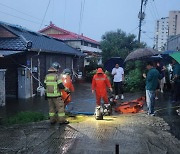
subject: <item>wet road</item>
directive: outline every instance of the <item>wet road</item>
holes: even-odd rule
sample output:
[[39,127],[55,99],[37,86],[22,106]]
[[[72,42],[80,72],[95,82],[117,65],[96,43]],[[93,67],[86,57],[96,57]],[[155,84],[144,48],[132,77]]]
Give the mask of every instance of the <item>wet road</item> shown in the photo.
[[[176,110],[180,102],[175,103],[177,104],[172,104],[170,100],[170,95],[169,93],[165,93],[163,94],[159,93],[159,100],[156,101],[155,107],[156,111],[156,115],[163,118],[169,125],[171,129],[170,128],[170,132],[174,135],[179,139],[180,139],[180,116],[177,115]],[[43,97],[35,97],[30,99],[24,100],[23,99],[19,100],[12,98],[8,98],[7,101],[6,106],[2,108],[1,106],[0,111],[0,117],[4,117],[13,115],[20,111],[34,111],[41,112],[47,115],[48,113],[48,104],[46,99],[45,101]],[[91,114],[95,113],[94,112],[95,104],[95,97],[91,92],[91,84],[89,83],[76,83],[75,86],[75,91],[76,92],[72,93],[72,98],[73,102],[69,104],[67,110],[78,113]],[[128,93],[130,94],[125,94],[125,99],[124,101],[132,100],[144,95],[144,93]]]

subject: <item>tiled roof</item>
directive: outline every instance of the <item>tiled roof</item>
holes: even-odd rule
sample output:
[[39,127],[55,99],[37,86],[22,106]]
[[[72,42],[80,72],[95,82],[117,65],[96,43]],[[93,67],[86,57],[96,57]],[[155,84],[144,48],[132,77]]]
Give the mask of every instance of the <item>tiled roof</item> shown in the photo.
[[32,46],[30,50],[35,51],[37,51],[41,50],[41,52],[50,52],[73,55],[82,56],[84,55],[79,51],[75,49],[61,41],[57,39],[55,39],[46,35],[28,30],[19,26],[9,24],[1,22],[0,21],[0,26],[4,27],[6,29],[16,35],[18,37],[12,38],[0,38],[0,50],[27,50],[26,46],[28,41],[32,42]]
[[11,50],[26,50],[26,47],[24,42],[18,37],[16,38],[2,38],[4,39],[0,38],[0,49]]
[[7,56],[21,53],[26,52],[24,51],[12,51],[6,50],[8,51],[1,51],[0,49],[0,57],[4,57]]
[[99,44],[99,42],[87,37],[86,36],[77,34],[63,29],[58,27],[51,23],[49,23],[51,24],[38,32],[42,33],[47,30],[52,28],[53,29],[54,29],[63,33],[64,34],[47,34],[50,36],[63,40],[83,40],[96,44],[100,45]]

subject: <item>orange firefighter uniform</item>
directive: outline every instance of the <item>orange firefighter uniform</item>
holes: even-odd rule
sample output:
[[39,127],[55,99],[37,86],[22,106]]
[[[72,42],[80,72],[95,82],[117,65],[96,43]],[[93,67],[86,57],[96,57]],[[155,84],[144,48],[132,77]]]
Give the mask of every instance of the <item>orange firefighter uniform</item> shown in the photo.
[[52,124],[56,122],[61,123],[66,123],[68,122],[65,118],[64,103],[61,96],[62,96],[60,89],[65,89],[65,88],[60,77],[60,76],[55,68],[51,67],[48,71],[49,72],[46,76],[44,82],[46,86],[46,95],[48,100],[49,106],[49,113],[50,121]]
[[97,72],[96,73],[93,77],[92,82],[92,92],[94,92],[95,90],[96,96],[96,105],[100,106],[101,104],[101,97],[106,105],[108,103],[107,88],[108,88],[112,91],[111,85],[109,80],[101,68],[98,68]]
[[[72,83],[72,81],[70,75],[66,74],[62,74],[61,77],[62,82],[65,87],[69,89],[70,92],[74,92],[74,87]],[[65,107],[70,101],[71,103],[71,97],[70,93],[69,93],[63,89],[61,90],[62,94],[62,98],[64,102]]]

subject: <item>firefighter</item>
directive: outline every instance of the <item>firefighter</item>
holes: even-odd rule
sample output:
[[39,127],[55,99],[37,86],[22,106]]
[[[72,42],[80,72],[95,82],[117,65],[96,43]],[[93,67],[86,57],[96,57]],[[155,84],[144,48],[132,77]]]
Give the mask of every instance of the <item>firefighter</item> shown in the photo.
[[103,71],[102,68],[98,68],[96,73],[93,77],[92,84],[92,92],[93,94],[95,90],[96,98],[96,105],[97,107],[101,105],[101,97],[106,105],[107,103],[108,105],[108,98],[107,91],[107,87],[109,88],[112,93],[112,88],[109,80]]
[[63,84],[61,79],[60,78],[59,70],[61,66],[60,65],[60,64],[56,62],[55,61],[49,69],[48,68],[48,73],[45,78],[44,82],[46,87],[46,96],[48,100],[49,106],[49,112],[50,122],[51,124],[55,124],[57,121],[60,124],[67,124],[70,122],[65,119],[64,103],[61,96],[62,96],[61,91],[59,90],[65,89],[67,92],[68,90]]
[[71,71],[68,69],[64,69],[61,75],[61,78],[63,83],[65,87],[69,89],[70,92],[67,92],[68,91],[63,90],[65,89],[61,90],[62,94],[62,98],[64,102],[64,106],[65,106],[69,103],[71,102],[71,98],[70,91],[71,92],[74,92],[74,87],[72,83],[71,76]]

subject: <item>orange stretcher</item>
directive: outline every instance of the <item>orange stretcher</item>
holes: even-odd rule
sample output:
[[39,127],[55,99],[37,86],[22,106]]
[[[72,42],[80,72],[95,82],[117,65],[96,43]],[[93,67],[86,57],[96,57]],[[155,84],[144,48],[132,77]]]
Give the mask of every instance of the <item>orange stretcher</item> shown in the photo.
[[142,107],[143,107],[145,101],[145,97],[140,97],[140,98],[127,102],[125,102],[121,104],[117,107],[115,109],[116,112],[119,112],[123,114],[132,113],[136,113],[142,111]]

